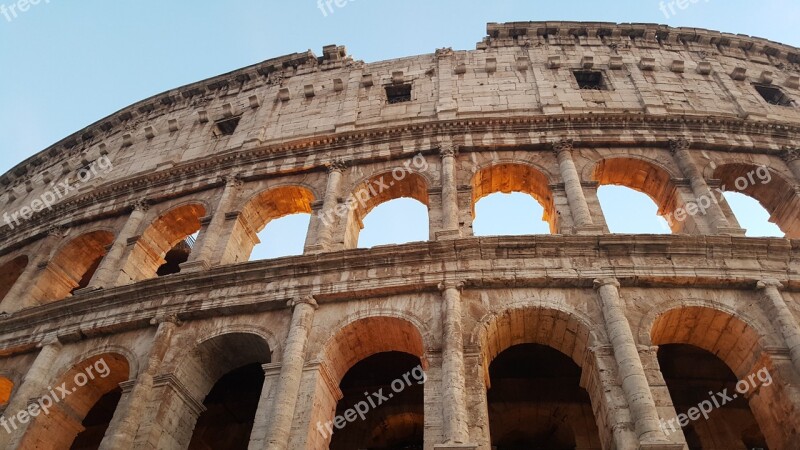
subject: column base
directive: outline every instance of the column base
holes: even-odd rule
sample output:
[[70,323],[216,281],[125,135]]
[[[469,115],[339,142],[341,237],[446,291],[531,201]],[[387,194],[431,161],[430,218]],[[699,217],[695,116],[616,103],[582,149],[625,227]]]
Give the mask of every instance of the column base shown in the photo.
[[328,251],[328,250],[325,246],[318,244],[314,244],[316,245],[311,245],[305,248],[304,250],[304,254],[319,254]]
[[733,227],[718,227],[716,230],[716,234],[721,235],[726,235],[740,237],[746,237],[746,230],[741,228]]
[[649,442],[647,443],[641,443],[639,446],[639,450],[682,450],[685,446],[682,444],[670,442]]
[[574,227],[574,234],[579,235],[600,235],[605,233],[604,227],[601,225],[590,225],[588,226]]
[[433,446],[435,450],[477,450],[478,447],[477,444],[438,444]]
[[87,287],[75,290],[73,293],[73,296],[79,296],[84,294],[88,294],[93,292],[98,291],[103,289],[103,287],[95,286],[87,286]]
[[206,271],[210,269],[210,262],[203,260],[196,260],[194,261],[188,261],[180,264],[180,273],[192,273]]
[[452,240],[461,238],[461,234],[460,230],[444,230],[435,232],[435,238],[437,241],[442,240]]

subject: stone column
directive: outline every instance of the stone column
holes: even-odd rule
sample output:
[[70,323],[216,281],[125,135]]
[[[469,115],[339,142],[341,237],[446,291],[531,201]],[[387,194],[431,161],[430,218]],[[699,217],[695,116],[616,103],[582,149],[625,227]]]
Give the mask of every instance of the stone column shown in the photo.
[[466,444],[469,440],[469,432],[467,424],[466,391],[463,343],[461,296],[460,290],[464,284],[449,281],[445,281],[439,285],[443,297],[442,312],[442,386],[443,426],[444,444]]
[[[50,373],[62,345],[55,335],[48,337],[39,344],[41,349],[17,390],[13,395],[5,410],[5,416],[10,417],[17,414],[27,408],[30,399],[38,398],[46,393],[50,380]],[[5,449],[16,448],[24,435],[30,422],[23,424],[17,423],[19,427],[6,434],[4,429],[0,429],[0,448]]]
[[772,279],[766,279],[758,282],[757,287],[763,294],[766,300],[765,309],[769,318],[774,321],[776,327],[781,334],[787,345],[792,364],[800,375],[800,328],[795,317],[788,307],[780,291],[784,287],[778,280]]
[[674,139],[669,141],[671,151],[679,168],[684,176],[689,179],[695,202],[699,201],[703,198],[707,198],[711,202],[711,206],[706,211],[706,216],[709,226],[714,233],[721,234],[740,234],[732,227],[722,211],[714,194],[710,189],[700,170],[696,164],[689,149],[691,145],[689,141],[684,139]]
[[249,449],[254,450],[259,450],[265,447],[267,429],[270,418],[269,415],[269,409],[275,395],[275,387],[281,372],[281,363],[269,363],[262,365],[264,371],[265,377],[250,439]]
[[795,178],[794,184],[800,184],[800,148],[792,148],[786,147],[781,156],[784,161],[790,169]]
[[457,149],[451,142],[446,142],[441,145],[440,152],[442,163],[441,171],[442,195],[442,208],[443,216],[442,231],[437,233],[437,239],[444,238],[456,238],[460,237],[458,200],[458,193],[456,175],[456,157]]
[[123,256],[128,244],[128,240],[135,236],[149,208],[148,204],[144,200],[136,203],[132,206],[130,215],[122,229],[117,235],[111,247],[96,271],[86,289],[91,290],[114,287],[122,269],[121,265]]
[[60,241],[66,236],[67,230],[60,227],[52,227],[47,232],[47,236],[40,248],[39,255],[34,259],[30,259],[28,265],[7,294],[3,303],[3,311],[12,313],[32,305],[27,305],[25,301],[29,297],[31,289],[35,286],[35,283],[40,275],[41,271],[47,267],[54,249],[58,246]]
[[333,238],[333,232],[338,221],[336,215],[336,211],[341,188],[342,175],[346,169],[345,163],[339,159],[327,164],[328,170],[328,177],[325,195],[322,208],[318,218],[312,218],[312,220],[317,220],[317,242],[308,248],[309,253],[317,253],[330,250]]
[[276,392],[270,409],[269,422],[266,435],[268,440],[266,448],[270,450],[285,450],[288,444],[303,371],[307,342],[313,322],[314,314],[318,306],[312,295],[293,300],[289,304],[293,311],[289,333],[285,345],[280,376],[276,388]]
[[218,244],[223,231],[226,215],[236,197],[238,189],[243,184],[241,180],[234,176],[225,177],[225,183],[222,194],[210,219],[207,226],[201,232],[187,262],[180,265],[181,273],[188,273],[204,271],[209,269],[219,263],[220,257],[219,252],[216,252]]
[[110,426],[99,448],[103,450],[130,449],[133,445],[140,421],[147,405],[151,401],[154,379],[157,375],[162,362],[171,344],[172,338],[176,329],[181,324],[175,315],[155,317],[150,323],[158,326],[151,347],[150,354],[144,369],[135,381],[129,394],[126,408],[122,411],[118,409],[122,414]]
[[561,176],[563,180],[568,201],[576,230],[594,226],[589,208],[582,188],[581,181],[572,157],[573,144],[572,140],[564,139],[553,144],[553,150],[557,157]]
[[[628,404],[640,444],[640,448],[671,448],[676,445],[669,442],[661,427],[658,413],[656,407],[638,351],[631,328],[624,311],[624,305],[619,294],[619,282],[614,278],[595,280],[594,285],[599,294],[600,301],[608,337],[613,347],[614,356],[618,366],[618,370],[623,392]],[[677,449],[683,448],[678,444]]]

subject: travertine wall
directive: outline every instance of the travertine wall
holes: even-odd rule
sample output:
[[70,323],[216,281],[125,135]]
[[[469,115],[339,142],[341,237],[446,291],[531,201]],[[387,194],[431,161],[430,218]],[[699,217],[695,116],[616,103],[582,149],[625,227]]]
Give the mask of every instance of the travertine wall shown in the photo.
[[[6,418],[100,357],[115,361],[109,383],[96,383],[69,402],[0,437],[2,448],[70,448],[65,439],[50,442],[49,436],[77,436],[86,412],[96,399],[120,385],[123,394],[101,448],[187,448],[207,394],[222,375],[246,364],[263,364],[265,379],[250,443],[252,449],[328,448],[316,424],[333,419],[343,377],[354,364],[380,352],[401,351],[419,358],[428,375],[424,388],[424,448],[490,448],[489,367],[494,358],[516,344],[535,343],[556,349],[578,366],[591,404],[574,407],[582,415],[591,410],[595,423],[574,431],[580,449],[681,449],[686,444],[682,432],[665,434],[659,424],[677,416],[656,356],[657,345],[690,344],[715,354],[741,379],[766,366],[776,381],[748,395],[748,405],[771,449],[800,449],[796,409],[800,406],[800,329],[797,324],[798,250],[793,239],[800,236],[798,108],[769,104],[753,86],[771,86],[797,102],[800,53],[795,48],[744,36],[658,26],[555,22],[490,24],[487,37],[472,51],[437,50],[435,54],[367,64],[348,57],[343,47],[326,47],[321,58],[309,53],[290,55],[155,96],[98,122],[35,156],[1,177],[4,220],[0,243],[0,375],[14,383]],[[531,193],[544,207],[553,236],[477,238],[471,233],[475,202],[493,192]],[[428,206],[431,241],[355,251],[363,217],[379,204],[403,196]],[[621,184],[648,194],[671,221],[673,236],[610,236],[597,196],[598,185]],[[247,263],[258,232],[271,220],[300,211],[313,214],[303,256]],[[717,190],[742,192],[759,200],[786,234],[786,239],[748,238]],[[168,249],[199,230],[197,241],[180,274],[155,277]],[[702,428],[703,449],[743,446],[730,431],[713,438]],[[601,73],[604,89],[579,89],[574,70]],[[411,84],[411,101],[389,104],[384,87]],[[231,135],[220,134],[232,117],[240,120]],[[419,420],[409,413],[398,426]]]

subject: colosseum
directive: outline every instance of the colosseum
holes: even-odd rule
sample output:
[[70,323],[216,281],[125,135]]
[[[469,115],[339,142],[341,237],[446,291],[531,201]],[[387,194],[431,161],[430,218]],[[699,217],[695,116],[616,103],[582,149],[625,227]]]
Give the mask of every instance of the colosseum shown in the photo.
[[[433,53],[368,64],[352,58],[341,45],[283,56],[144,99],[67,137],[2,174],[0,257],[0,449],[323,449],[800,450],[800,272],[800,96],[800,49],[767,40],[700,29],[647,24],[522,22],[490,25],[475,50],[438,49]],[[529,194],[544,208],[549,235],[478,237],[473,233],[476,202],[496,192]],[[400,198],[411,198],[428,207],[428,241],[358,249],[364,218],[378,205]],[[605,185],[624,186],[647,195],[669,221],[671,234],[610,234],[597,193]],[[300,212],[311,216],[302,255],[249,261],[267,223]],[[784,234],[783,238],[748,237],[721,193],[737,191],[758,200]]]

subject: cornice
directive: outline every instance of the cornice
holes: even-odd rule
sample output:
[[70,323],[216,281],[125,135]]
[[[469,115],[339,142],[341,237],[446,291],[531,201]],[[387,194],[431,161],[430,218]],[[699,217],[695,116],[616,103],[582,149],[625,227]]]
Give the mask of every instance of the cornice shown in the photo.
[[[315,299],[323,309],[326,303],[392,295],[425,292],[438,295],[439,284],[456,268],[465,293],[472,289],[505,288],[580,288],[591,290],[595,279],[615,278],[624,287],[737,289],[750,292],[759,280],[773,279],[783,284],[789,292],[800,288],[797,260],[800,256],[800,241],[719,236],[661,236],[616,235],[612,236],[542,236],[487,238],[467,238],[451,241],[418,243],[367,250],[351,250],[315,255],[308,255],[219,267],[203,272],[152,279],[131,285],[85,293],[62,301],[20,311],[0,320],[0,355],[30,351],[44,335],[56,334],[76,340],[150,327],[152,318],[158,315],[171,315],[182,322],[204,318],[285,310],[287,302],[313,289]],[[358,277],[319,286],[318,279],[333,279],[344,270],[356,273],[372,270],[387,274],[379,280]],[[291,288],[269,290],[290,276],[298,282]],[[484,254],[493,254],[492,267],[480,266]],[[730,264],[734,261],[770,261],[766,264]],[[235,294],[235,287],[250,286],[240,295]],[[664,262],[679,257],[680,266]],[[389,270],[404,266],[403,272]],[[721,261],[716,266],[708,261]]]
[[[70,135],[22,162],[0,177],[0,186],[10,186],[15,179],[23,178],[53,159],[63,160],[75,156],[104,138],[136,129],[145,122],[171,112],[185,108],[200,108],[230,91],[243,92],[264,85],[279,85],[284,79],[345,66],[356,68],[365,66],[347,55],[343,47],[325,46],[322,57],[318,57],[311,51],[290,54],[274,58],[224,74],[166,91],[130,105]],[[487,37],[477,46],[477,50],[501,46],[530,46],[536,44],[558,45],[609,46],[617,52],[621,50],[633,50],[637,47],[658,48],[669,46],[704,48],[711,54],[718,54],[725,57],[743,59],[735,52],[725,52],[726,48],[764,59],[761,63],[772,64],[779,68],[800,72],[800,50],[795,47],[760,38],[696,28],[676,28],[656,24],[585,22],[536,22],[488,23]],[[375,63],[384,64],[408,58],[398,58]],[[443,52],[428,54],[435,57]]]

